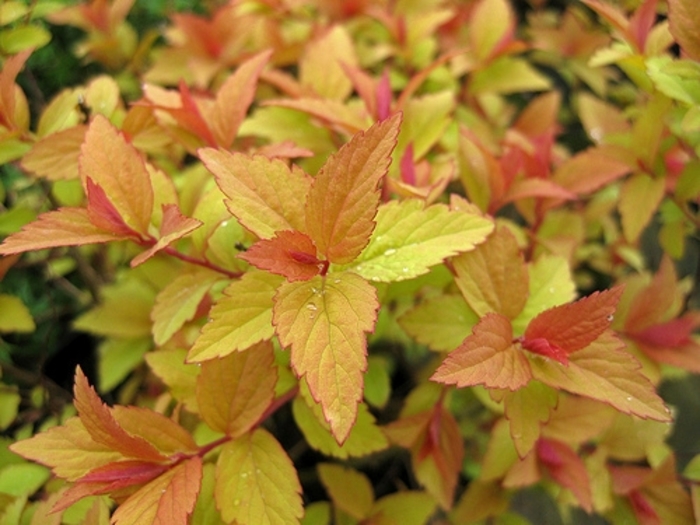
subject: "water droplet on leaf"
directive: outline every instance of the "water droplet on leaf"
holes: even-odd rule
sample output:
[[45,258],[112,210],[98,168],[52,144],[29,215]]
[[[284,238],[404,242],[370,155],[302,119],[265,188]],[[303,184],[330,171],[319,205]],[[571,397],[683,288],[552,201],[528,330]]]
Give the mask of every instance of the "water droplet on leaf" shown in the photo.
[[391,249],[387,249],[384,253],[385,256],[390,256],[396,253],[396,249],[390,248]]
[[318,308],[317,307],[314,303],[308,303],[306,306],[307,309],[311,311],[317,311]]

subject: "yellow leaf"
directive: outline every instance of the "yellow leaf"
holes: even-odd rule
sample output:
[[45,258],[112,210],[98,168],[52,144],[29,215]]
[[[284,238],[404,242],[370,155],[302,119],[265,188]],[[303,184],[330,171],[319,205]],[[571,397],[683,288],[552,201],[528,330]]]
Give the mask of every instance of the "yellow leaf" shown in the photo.
[[262,156],[249,156],[242,154],[206,148],[199,151],[199,156],[209,171],[215,175],[217,183],[221,190],[228,198],[226,204],[230,212],[240,221],[242,225],[263,239],[273,237],[276,231],[285,230],[303,230],[305,200],[311,183],[311,178],[298,167],[289,168],[283,161]]
[[79,417],[73,417],[61,426],[53,427],[43,433],[37,434],[31,438],[14,443],[9,448],[14,452],[22,456],[50,467],[56,475],[69,481],[75,481],[93,469],[123,459],[122,455],[109,447],[95,441],[85,427]]
[[385,435],[375,421],[366,404],[360,403],[356,420],[348,437],[341,447],[331,433],[330,427],[324,419],[321,407],[312,400],[306,382],[300,382],[300,388],[301,394],[295,398],[292,404],[293,415],[296,423],[311,447],[326,455],[344,459],[351,457],[360,457],[386,449],[389,443]]
[[212,308],[209,313],[211,321],[204,326],[200,335],[190,350],[188,356],[188,362],[199,362],[218,357],[223,357],[233,352],[245,350],[254,344],[271,338],[274,333],[272,322],[272,299],[277,287],[283,281],[281,277],[264,272],[248,272],[240,280],[233,283],[224,290],[224,295]]
[[24,303],[17,297],[0,293],[0,333],[7,332],[32,332],[35,328],[35,324],[30,312]]
[[370,480],[363,474],[355,470],[336,464],[322,463],[317,466],[320,479],[332,501],[339,508],[358,520],[362,520],[368,516],[374,503],[374,492]]
[[352,90],[352,84],[341,65],[346,64],[352,66],[357,65],[357,58],[354,51],[353,42],[345,26],[336,25],[320,37],[308,43],[299,62],[299,74],[302,85],[310,87],[321,99],[344,100]]
[[191,272],[178,274],[158,295],[150,315],[153,322],[152,330],[155,343],[160,346],[167,342],[185,323],[193,318],[200,303],[211,287],[221,277],[217,273],[204,269],[198,269]]
[[291,347],[291,363],[298,376],[305,377],[314,399],[322,405],[324,415],[338,443],[342,444],[348,436],[357,416],[357,407],[362,398],[363,390],[363,373],[367,367],[367,343],[365,333],[373,330],[378,306],[376,291],[371,285],[355,274],[347,272],[331,274],[325,277],[317,276],[308,281],[286,283],[281,286],[276,296],[273,311],[273,319],[280,342],[286,347]]
[[273,400],[277,376],[271,342],[262,342],[242,352],[234,352],[223,358],[210,360],[202,363],[201,372],[197,381],[197,397],[200,414],[206,423],[213,429],[235,438],[248,431],[255,425]]
[[238,525],[290,525],[297,524],[303,514],[301,487],[294,466],[282,447],[268,431],[259,428],[252,433],[245,434],[223,446],[217,465],[215,497],[223,519],[228,523],[235,521]]

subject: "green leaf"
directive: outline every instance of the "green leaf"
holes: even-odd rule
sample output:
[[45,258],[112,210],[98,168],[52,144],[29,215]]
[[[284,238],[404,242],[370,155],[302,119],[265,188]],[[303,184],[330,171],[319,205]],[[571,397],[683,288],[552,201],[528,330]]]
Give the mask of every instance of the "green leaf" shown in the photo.
[[0,333],[15,332],[31,332],[35,330],[35,323],[29,310],[19,298],[14,296],[4,294],[0,294],[0,312],[3,312],[0,316]]
[[42,27],[34,25],[17,26],[11,29],[7,29],[0,32],[0,48],[4,54],[12,55],[28,49],[37,49],[47,44],[51,39],[51,35],[47,30]]
[[0,431],[5,430],[15,419],[17,415],[19,406],[21,401],[21,397],[17,391],[17,386],[6,386],[0,383]]
[[200,303],[211,287],[221,277],[217,273],[207,270],[195,270],[195,271],[179,274],[164,288],[158,294],[150,316],[153,321],[152,331],[155,343],[160,346],[164,344],[188,321],[192,320]]
[[408,145],[412,142],[414,159],[422,159],[433,145],[439,141],[443,136],[447,127],[451,123],[450,115],[455,107],[454,93],[447,91],[409,99],[404,108],[404,119],[396,150],[401,155]]
[[532,450],[540,436],[541,426],[549,420],[552,410],[556,407],[559,397],[557,391],[546,385],[537,381],[530,381],[526,386],[514,392],[506,392],[504,397],[505,415],[509,422],[511,435],[519,456],[523,458]]
[[392,201],[380,207],[376,220],[377,226],[368,245],[351,267],[354,272],[372,281],[389,282],[409,279],[427,273],[431,267],[456,254],[473,249],[475,245],[483,241],[493,229],[493,223],[489,220],[467,212],[451,211],[446,205],[436,204],[426,208],[420,200],[411,199],[403,201]]
[[292,525],[298,523],[303,514],[301,495],[301,488],[294,465],[276,439],[267,431],[260,428],[223,445],[217,464],[215,497],[223,519],[227,524],[234,521],[241,525]]
[[364,456],[387,448],[388,442],[386,437],[377,425],[374,418],[364,403],[359,404],[357,418],[348,437],[342,445],[338,444],[331,432],[330,427],[324,419],[320,406],[312,400],[307,386],[302,381],[301,386],[302,395],[296,397],[291,405],[295,421],[304,435],[309,445],[323,454],[341,459]]
[[364,376],[364,397],[368,404],[376,408],[383,408],[388,401],[391,393],[391,380],[388,369],[389,365],[386,360],[380,356],[370,356],[368,359],[368,368]]
[[480,318],[466,302],[461,295],[451,294],[432,297],[424,300],[400,317],[399,322],[406,332],[418,342],[426,345],[433,350],[446,352],[456,349],[470,333]]
[[305,515],[301,521],[301,525],[331,525],[331,515],[332,509],[329,501],[318,501],[310,504],[305,507]]
[[139,279],[132,278],[122,282],[102,288],[103,299],[100,304],[79,317],[74,323],[75,329],[102,336],[121,338],[134,338],[151,337],[151,325],[150,314],[153,304],[154,292]]
[[127,375],[143,362],[143,357],[152,347],[152,342],[150,338],[131,338],[127,339],[109,339],[102,342],[99,347],[100,358],[98,364],[99,392],[109,392],[125,379]]
[[621,191],[619,206],[624,234],[627,241],[631,243],[635,243],[655,212],[664,195],[665,189],[665,182],[663,178],[653,178],[646,174],[638,173],[629,178],[624,184]]
[[512,322],[515,334],[522,334],[531,320],[543,311],[553,307],[571,302],[575,299],[576,289],[568,263],[564,258],[555,256],[542,256],[528,266],[529,278],[529,293],[524,307],[520,313]]
[[376,501],[372,511],[372,522],[378,525],[425,525],[435,510],[436,506],[435,500],[429,493],[413,490],[408,490],[391,494]]
[[46,468],[42,466],[29,463],[22,463],[10,465],[0,469],[0,493],[7,494],[17,497],[24,496],[28,496],[33,494],[50,478],[50,471]]
[[346,65],[353,66],[357,64],[357,59],[354,49],[354,43],[347,29],[340,25],[334,25],[318,38],[314,39],[308,43],[299,61],[299,76],[302,85],[310,87],[321,99],[344,100],[352,90],[352,83],[341,66]]
[[348,436],[357,416],[357,407],[362,398],[363,388],[363,374],[367,366],[366,356],[367,348],[366,333],[372,330],[376,321],[377,297],[375,288],[354,273],[332,273],[325,277],[317,276],[307,281],[285,283],[278,290],[273,311],[273,323],[282,346],[291,347],[291,363],[298,377],[305,377],[314,399],[322,405],[324,415],[339,443],[343,442]]
[[473,73],[473,77],[468,89],[474,95],[478,95],[490,93],[501,94],[507,94],[528,91],[539,91],[551,89],[551,81],[535,69],[524,59],[502,56],[491,63],[485,68]]
[[36,219],[36,212],[30,208],[20,205],[16,205],[0,214],[0,235],[8,235],[20,231],[23,226]]
[[16,139],[5,139],[0,142],[0,165],[8,163],[19,159],[32,148],[31,144],[26,143]]
[[209,312],[210,322],[204,325],[200,335],[190,350],[187,358],[189,362],[199,362],[218,357],[223,357],[235,351],[242,351],[256,343],[273,337],[272,315],[273,299],[277,286],[283,281],[281,277],[264,272],[248,272],[238,281],[232,283],[224,291],[224,296],[218,300]]
[[187,350],[183,349],[168,349],[149,353],[145,355],[145,360],[153,371],[167,386],[172,396],[177,400],[183,403],[188,410],[198,413],[196,394],[196,380],[201,370],[200,366],[186,363]]

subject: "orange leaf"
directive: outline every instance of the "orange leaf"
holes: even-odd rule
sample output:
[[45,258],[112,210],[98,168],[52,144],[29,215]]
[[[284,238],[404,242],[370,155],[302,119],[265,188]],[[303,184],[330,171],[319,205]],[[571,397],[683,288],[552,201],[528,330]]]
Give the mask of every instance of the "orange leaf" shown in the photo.
[[671,417],[661,398],[656,393],[653,385],[640,370],[640,364],[631,354],[623,349],[623,345],[617,337],[609,333],[604,333],[595,341],[584,348],[570,355],[568,366],[563,366],[555,361],[544,359],[531,359],[530,364],[534,378],[550,386],[600,401],[609,405],[621,412],[659,421],[669,421]]
[[335,154],[328,159],[317,175],[309,192],[306,204],[306,231],[315,243],[320,253],[332,262],[340,264],[352,262],[368,243],[375,226],[374,220],[380,200],[379,187],[381,181],[387,173],[391,159],[390,155],[395,147],[401,118],[399,113],[390,118],[374,125],[365,132],[357,134]]
[[650,284],[641,290],[636,296],[631,304],[624,324],[626,333],[639,333],[661,322],[667,320],[666,316],[676,300],[677,278],[676,271],[673,263],[669,257],[664,256],[659,267]]
[[319,274],[324,264],[316,258],[317,252],[313,241],[305,234],[298,231],[278,231],[272,239],[263,239],[252,245],[246,252],[239,255],[239,257],[256,267],[287,278],[290,282],[310,279]]
[[16,92],[15,79],[23,67],[26,61],[32,53],[31,49],[20,52],[20,53],[6,59],[0,72],[0,124],[9,129],[16,129],[16,124],[15,120]]
[[171,419],[150,409],[139,407],[118,405],[112,408],[112,413],[117,423],[128,433],[142,438],[163,454],[169,456],[185,453],[194,453],[198,451],[198,447],[189,432]]
[[22,230],[6,238],[0,248],[0,255],[6,255],[36,250],[65,246],[74,246],[124,240],[132,237],[119,236],[96,226],[90,221],[87,210],[82,208],[60,208],[60,209],[42,214],[35,221],[24,226]]
[[530,322],[523,337],[522,345],[526,349],[539,354],[550,357],[564,364],[568,361],[568,355],[587,346],[594,341],[610,326],[616,306],[622,293],[622,286],[601,292],[596,292],[576,302],[555,307],[541,313]]
[[211,112],[206,112],[205,116],[215,138],[218,146],[227,149],[231,147],[241,124],[254,98],[259,76],[271,56],[272,52],[268,50],[253,56],[241,64],[233,75],[229,76],[219,89],[217,93],[216,100]]
[[490,313],[485,315],[473,329],[472,333],[459,347],[449,354],[430,379],[445,384],[453,384],[460,388],[482,384],[489,388],[501,388],[515,390],[526,385],[532,377],[529,361],[513,341],[512,328],[509,319],[500,314]]
[[156,448],[141,437],[131,435],[124,430],[115,419],[111,411],[99,398],[93,388],[89,385],[86,377],[80,368],[77,368],[75,376],[75,386],[74,391],[75,405],[81,420],[92,437],[96,442],[109,447],[127,457],[156,462],[167,459]]
[[373,329],[378,305],[376,291],[371,285],[354,273],[335,273],[326,277],[316,276],[310,280],[283,284],[278,290],[273,311],[273,323],[280,341],[285,347],[291,347],[291,363],[298,376],[305,377],[314,400],[322,405],[324,416],[330,425],[332,433],[340,445],[345,441],[355,421],[359,403],[363,396],[363,373],[367,368],[366,348],[367,344],[365,334]]
[[132,267],[138,266],[160,251],[166,248],[171,244],[187,235],[201,226],[203,223],[196,219],[188,217],[182,214],[176,204],[166,204],[162,206],[163,213],[163,217],[157,242],[147,250],[136,256],[130,263]]
[[494,312],[513,320],[521,312],[527,301],[529,289],[529,280],[528,271],[514,235],[505,226],[500,226],[485,242],[472,251],[463,253],[452,260],[456,276],[455,281],[466,300],[475,312],[481,316]]
[[242,352],[234,352],[223,358],[206,361],[201,365],[201,371],[197,381],[197,398],[200,415],[211,428],[235,438],[249,431],[259,420],[274,398],[277,376],[271,342],[262,342]]
[[189,516],[193,511],[201,487],[202,471],[202,461],[200,457],[196,456],[178,464],[140,489],[132,495],[117,508],[112,518],[113,525],[187,525]]
[[84,182],[89,178],[105,192],[124,222],[135,231],[144,235],[148,233],[153,207],[153,193],[150,177],[143,159],[139,153],[109,121],[101,115],[97,115],[89,126],[81,151],[79,164],[81,177]]
[[694,0],[669,0],[668,5],[669,30],[682,49],[689,57],[695,60],[700,60],[700,35],[698,32],[698,25],[700,22],[700,4]]

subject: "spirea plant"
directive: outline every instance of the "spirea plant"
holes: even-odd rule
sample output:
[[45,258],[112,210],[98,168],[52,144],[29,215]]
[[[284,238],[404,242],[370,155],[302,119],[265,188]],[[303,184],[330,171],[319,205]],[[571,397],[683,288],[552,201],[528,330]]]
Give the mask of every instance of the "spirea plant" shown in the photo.
[[[663,383],[700,374],[699,314],[694,279],[700,209],[700,8],[695,0],[586,0],[571,3],[433,0],[425,1],[230,0],[178,11],[179,3],[96,0],[71,3],[5,1],[0,7],[0,151],[2,188],[0,214],[0,370],[0,524],[171,525],[369,525],[585,523],[692,525],[700,505],[700,458],[682,457],[667,441],[679,412],[658,394]],[[57,383],[49,322],[97,343],[93,360],[76,359],[67,388]],[[80,82],[44,94],[39,65],[57,59],[59,38],[69,28],[74,36],[66,56],[86,66]]]

